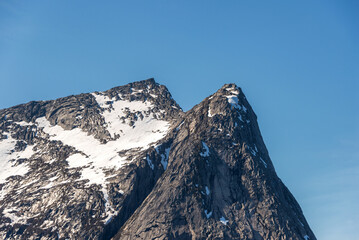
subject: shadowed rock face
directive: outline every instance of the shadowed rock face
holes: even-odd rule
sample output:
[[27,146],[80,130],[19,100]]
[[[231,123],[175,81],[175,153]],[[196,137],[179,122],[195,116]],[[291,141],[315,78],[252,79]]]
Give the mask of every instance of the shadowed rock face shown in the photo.
[[233,84],[228,84],[184,114],[166,88],[150,79],[114,88],[107,91],[67,97],[52,101],[34,102],[0,110],[0,170],[0,226],[0,239],[206,239],[316,239],[309,227],[297,202],[277,176],[261,136],[254,113],[241,90]]

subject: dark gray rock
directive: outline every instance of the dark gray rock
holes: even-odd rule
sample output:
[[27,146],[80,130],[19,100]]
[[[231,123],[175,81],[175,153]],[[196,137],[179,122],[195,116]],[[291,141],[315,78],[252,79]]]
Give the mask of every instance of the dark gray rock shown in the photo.
[[185,114],[183,123],[175,135],[169,157],[169,167],[160,178],[147,198],[124,225],[114,239],[293,239],[316,239],[309,227],[297,202],[276,174],[261,136],[254,112],[246,100],[241,90],[232,84],[223,87],[216,93]]

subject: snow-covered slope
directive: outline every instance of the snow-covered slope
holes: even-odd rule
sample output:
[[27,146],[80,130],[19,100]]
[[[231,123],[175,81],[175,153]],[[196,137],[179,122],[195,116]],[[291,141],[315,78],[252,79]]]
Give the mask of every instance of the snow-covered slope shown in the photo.
[[[47,232],[46,238],[60,237],[78,239],[82,233],[78,233],[87,225],[98,224],[102,230],[98,231],[97,236],[106,231],[105,226],[122,210],[115,204],[124,200],[126,195],[132,196],[134,186],[130,184],[123,187],[116,186],[116,193],[114,193],[113,179],[118,178],[140,161],[144,162],[151,171],[164,171],[166,149],[161,153],[157,150],[161,164],[155,167],[153,162],[148,163],[146,151],[159,145],[159,141],[167,135],[171,124],[180,113],[180,108],[172,99],[166,88],[151,80],[147,80],[112,89],[108,91],[75,96],[78,107],[68,102],[73,98],[38,103],[45,109],[42,114],[29,119],[24,116],[26,105],[17,107],[19,109],[7,109],[1,112],[2,122],[0,146],[0,179],[1,193],[0,197],[3,216],[0,220],[0,238],[21,238],[17,233],[25,224],[34,225],[25,228],[26,236],[32,237],[34,229]],[[63,202],[64,192],[71,203],[84,198],[90,199],[90,203],[86,203],[82,211],[88,211],[89,219],[81,218],[77,220],[51,213],[46,213],[53,204],[59,204],[58,208],[67,211],[67,202]],[[70,108],[65,116],[56,116],[57,112],[66,108]],[[91,203],[99,205],[95,208],[86,205]],[[71,230],[60,227],[67,224]],[[26,206],[20,199],[25,196]],[[85,103],[91,98],[91,104]],[[163,96],[158,102],[158,96]]]

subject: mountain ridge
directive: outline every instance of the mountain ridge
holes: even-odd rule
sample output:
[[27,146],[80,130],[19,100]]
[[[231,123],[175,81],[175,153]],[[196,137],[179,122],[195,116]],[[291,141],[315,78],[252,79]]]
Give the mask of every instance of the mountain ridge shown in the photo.
[[[0,162],[11,173],[2,173],[0,204],[0,237],[12,239],[33,239],[37,238],[56,239],[146,239],[150,238],[165,239],[315,239],[297,202],[277,176],[260,133],[255,114],[240,88],[233,84],[227,84],[185,113],[174,100],[166,87],[157,83],[153,78],[113,88],[106,91],[75,95],[42,102],[31,102],[0,110]],[[20,195],[24,198],[18,202],[13,199]],[[21,173],[13,176],[11,171]]]

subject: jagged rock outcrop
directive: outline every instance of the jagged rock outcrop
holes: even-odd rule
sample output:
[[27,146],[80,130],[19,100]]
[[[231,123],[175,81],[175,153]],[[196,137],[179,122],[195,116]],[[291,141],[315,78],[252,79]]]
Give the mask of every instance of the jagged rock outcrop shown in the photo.
[[254,113],[240,88],[233,84],[226,85],[189,111],[184,113],[164,86],[157,84],[152,78],[105,91],[66,97],[52,101],[32,102],[0,111],[0,238],[5,239],[228,239],[316,239],[304,217],[299,205],[289,191],[277,176],[260,133]]

